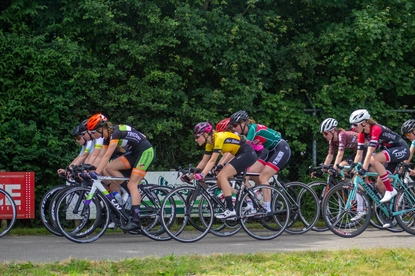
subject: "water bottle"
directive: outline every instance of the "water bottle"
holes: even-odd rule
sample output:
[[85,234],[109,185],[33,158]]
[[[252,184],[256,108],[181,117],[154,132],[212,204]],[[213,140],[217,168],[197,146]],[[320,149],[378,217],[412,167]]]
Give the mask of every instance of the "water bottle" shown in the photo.
[[125,202],[125,206],[124,204],[125,210],[129,211],[130,209],[131,211],[132,205],[131,196],[128,194],[128,196]]
[[115,191],[114,193],[113,191],[113,195],[114,197],[121,206],[122,206],[124,202],[123,201],[121,194]]
[[261,190],[255,190],[255,193],[256,197],[259,201],[262,200],[262,195],[260,191]]

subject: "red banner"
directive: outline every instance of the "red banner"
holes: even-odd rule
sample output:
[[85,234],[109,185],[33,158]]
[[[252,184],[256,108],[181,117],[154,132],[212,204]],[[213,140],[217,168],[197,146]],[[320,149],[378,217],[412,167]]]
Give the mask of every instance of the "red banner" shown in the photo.
[[[34,172],[0,172],[0,187],[8,192],[13,198],[15,202],[17,210],[17,219],[31,219],[35,218],[35,207],[34,178]],[[4,198],[0,198],[0,219],[7,219],[11,217],[12,212],[10,204],[7,203]]]

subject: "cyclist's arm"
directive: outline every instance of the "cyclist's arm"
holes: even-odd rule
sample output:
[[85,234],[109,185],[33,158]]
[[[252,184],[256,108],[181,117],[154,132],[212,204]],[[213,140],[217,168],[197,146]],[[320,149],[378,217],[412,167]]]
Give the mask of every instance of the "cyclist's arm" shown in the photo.
[[203,170],[211,157],[211,154],[204,154],[201,161],[199,163],[196,167],[197,168]]
[[103,158],[106,153],[108,149],[108,146],[102,146],[104,147],[100,150],[99,155],[99,156],[95,158],[94,162],[92,164],[93,166],[98,167],[99,164],[101,159]]
[[213,152],[211,156],[203,170],[202,173],[203,174],[206,176],[211,170],[215,165],[220,153],[218,152]]
[[220,160],[219,159],[218,165],[223,165],[228,162],[235,157],[229,152],[225,152],[227,153],[224,153]]
[[404,163],[408,163],[412,160],[414,152],[415,152],[415,147],[411,145],[410,150],[410,155],[408,159],[404,161]]
[[333,159],[333,155],[332,154],[328,154],[324,162],[324,165],[330,165]]
[[364,161],[362,168],[366,170],[368,170],[369,164],[370,164],[370,160],[372,156],[374,151],[375,151],[375,147],[371,146],[369,146],[367,150],[367,151]]
[[339,150],[336,157],[334,164],[334,168],[337,169],[337,166],[336,165],[341,163],[343,159],[344,154],[344,150]]
[[70,166],[73,165],[77,165],[75,166],[79,165],[84,162],[87,158],[89,154],[88,152],[83,152],[82,154],[76,157],[70,165]]
[[96,170],[97,174],[101,174],[103,170],[108,163],[112,155],[116,149],[117,147],[118,141],[112,142],[114,140],[112,140],[109,145],[104,155],[100,161],[99,160],[99,164]]

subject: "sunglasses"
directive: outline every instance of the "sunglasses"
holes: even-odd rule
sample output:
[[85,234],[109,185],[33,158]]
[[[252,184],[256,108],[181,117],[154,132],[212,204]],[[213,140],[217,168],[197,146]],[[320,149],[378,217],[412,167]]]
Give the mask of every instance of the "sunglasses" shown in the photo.
[[79,135],[77,136],[76,136],[73,138],[77,141],[81,140],[83,137],[84,136]]
[[233,123],[232,126],[234,128],[235,128],[240,124],[236,123]]
[[327,136],[329,132],[322,132],[324,136]]
[[411,134],[412,133],[408,133],[404,134],[405,136],[409,138]]
[[352,124],[352,126],[356,128],[357,127],[362,124]]

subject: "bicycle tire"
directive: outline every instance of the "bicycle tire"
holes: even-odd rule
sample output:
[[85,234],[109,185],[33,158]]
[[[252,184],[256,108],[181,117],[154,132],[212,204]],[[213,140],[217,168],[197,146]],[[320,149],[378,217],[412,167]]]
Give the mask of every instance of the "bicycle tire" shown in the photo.
[[2,189],[0,189],[0,201],[4,202],[5,209],[9,211],[10,209],[11,213],[12,214],[8,215],[6,215],[3,210],[1,215],[1,213],[0,212],[0,216],[3,221],[4,218],[5,222],[4,224],[0,225],[0,237],[2,237],[9,233],[15,224],[16,223],[17,215],[17,210],[15,202],[10,194],[6,191]]
[[[237,205],[238,211],[237,213],[240,217],[240,223],[245,232],[252,237],[259,240],[271,240],[281,235],[285,231],[290,219],[290,209],[288,201],[281,191],[269,185],[257,185],[250,189],[251,192],[243,194],[241,202]],[[270,204],[271,212],[268,212],[264,207],[264,192],[272,196]],[[248,198],[252,201],[254,210],[245,214],[243,210],[243,202],[248,202]],[[262,197],[261,200],[254,195],[260,193]]]
[[284,185],[285,189],[285,195],[290,205],[290,216],[291,220],[285,230],[287,232],[291,234],[302,234],[307,232],[314,227],[320,215],[320,205],[319,200],[315,192],[307,185],[303,183],[299,182],[289,182]]
[[348,238],[352,238],[358,236],[367,228],[370,222],[371,212],[370,200],[362,190],[358,189],[357,193],[363,198],[363,207],[367,214],[357,221],[351,221],[351,219],[357,215],[356,199],[350,199],[352,205],[349,209],[345,206],[349,198],[350,193],[353,189],[353,185],[346,184],[344,185],[337,185],[331,188],[323,201],[323,217],[326,224],[333,233],[341,237]]
[[[92,199],[86,205],[86,197],[90,191],[90,188],[80,187],[76,187],[69,190],[57,200],[56,210],[56,214],[67,214],[63,220],[63,216],[58,216],[57,224],[59,229],[65,237],[71,241],[78,243],[90,243],[99,239],[106,232],[110,219],[110,211],[106,201],[101,197],[103,197],[100,193],[96,193]],[[81,220],[81,223],[77,223],[77,220]]]
[[[189,203],[188,196],[196,193],[196,188],[193,186],[182,186],[172,190],[165,198],[163,201],[161,210],[162,224],[167,233],[174,239],[181,242],[186,243],[196,242],[206,236],[209,232],[213,223],[213,215],[214,217],[213,207],[203,191],[192,200]],[[205,221],[209,220],[206,226],[197,219],[200,214],[199,204],[203,204],[203,210],[205,212],[201,215],[206,216]],[[171,221],[172,218],[174,222],[169,224],[165,221]],[[175,205],[171,205],[171,199],[172,197]],[[196,228],[194,223],[198,223]]]
[[314,181],[308,184],[308,186],[315,192],[318,197],[318,198],[320,205],[320,210],[319,217],[316,223],[311,229],[312,231],[319,232],[324,232],[329,230],[329,229],[325,223],[322,214],[322,203],[324,198],[328,192],[327,187],[328,187],[327,182],[321,181]]
[[403,213],[399,215],[395,216],[396,220],[403,230],[412,235],[415,235],[415,210],[413,210],[415,205],[415,184],[410,183],[402,189],[400,189],[395,197],[394,206],[394,212],[402,211],[410,209],[408,211]]
[[61,234],[58,229],[54,226],[51,220],[53,219],[50,216],[50,210],[49,208],[52,201],[54,195],[58,192],[64,188],[69,187],[65,185],[59,185],[61,186],[57,186],[50,189],[45,193],[41,199],[39,206],[39,215],[41,222],[46,229],[51,233],[57,236],[62,236],[62,232]]
[[[58,200],[64,193],[73,188],[79,186],[66,186],[61,189],[55,192],[51,197],[49,205],[49,218],[51,226],[54,227],[57,232],[59,232],[60,231],[56,222],[58,218],[56,216],[56,204]],[[61,235],[62,237],[62,233],[60,233]]]

